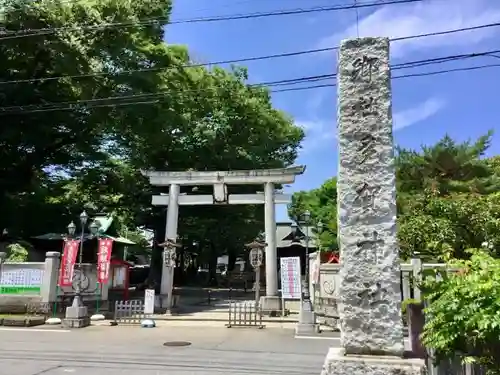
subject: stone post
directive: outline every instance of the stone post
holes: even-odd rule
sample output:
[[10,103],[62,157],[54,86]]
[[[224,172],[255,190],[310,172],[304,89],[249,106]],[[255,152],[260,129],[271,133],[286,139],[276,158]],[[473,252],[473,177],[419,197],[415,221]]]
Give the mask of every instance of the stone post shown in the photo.
[[[171,184],[169,188],[169,200],[167,210],[165,241],[171,240],[172,241],[176,241],[177,237],[178,221],[179,207],[178,200],[180,193],[180,185],[175,184]],[[162,307],[167,307],[167,313],[170,312],[172,305],[172,297],[174,277],[174,267],[168,266],[162,256],[162,272],[160,292],[162,299],[166,296],[166,300],[162,300]]]
[[389,374],[410,375],[425,374],[425,361],[418,359],[403,359],[404,350],[400,282],[400,264],[396,233],[396,195],[392,129],[392,112],[389,58],[389,40],[385,38],[369,38],[347,39],[340,44],[338,71],[338,119],[339,163],[337,184],[338,196],[338,227],[341,262],[339,308],[341,335],[341,348],[330,349],[321,374],[350,375]]
[[264,187],[264,205],[265,227],[265,241],[267,244],[265,252],[266,291],[266,296],[261,298],[261,307],[263,312],[273,314],[281,310],[281,301],[278,295],[278,277],[276,231],[275,206],[275,189],[273,183],[266,183]]
[[57,301],[58,279],[60,264],[60,252],[47,252],[46,255],[44,271],[42,284],[41,289],[41,303],[52,303]]

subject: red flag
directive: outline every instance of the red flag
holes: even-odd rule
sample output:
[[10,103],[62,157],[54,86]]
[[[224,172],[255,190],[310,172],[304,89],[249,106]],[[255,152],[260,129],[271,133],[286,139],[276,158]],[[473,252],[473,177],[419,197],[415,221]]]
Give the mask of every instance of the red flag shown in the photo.
[[73,278],[74,272],[74,268],[79,248],[80,240],[66,240],[65,242],[61,264],[60,268],[59,281],[59,286],[71,286]]
[[97,283],[104,283],[108,282],[109,278],[110,268],[110,261],[112,249],[113,240],[109,239],[99,239],[98,243],[97,270]]

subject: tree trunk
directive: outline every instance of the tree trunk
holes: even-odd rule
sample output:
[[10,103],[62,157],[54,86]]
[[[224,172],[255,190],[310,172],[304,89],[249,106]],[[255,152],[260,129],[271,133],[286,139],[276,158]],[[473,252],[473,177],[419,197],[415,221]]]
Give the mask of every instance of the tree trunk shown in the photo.
[[178,271],[178,283],[183,285],[185,283],[186,273],[185,267],[184,265],[186,256],[185,255],[185,249],[182,249],[180,252],[179,260],[177,265]]
[[237,256],[236,251],[233,249],[229,249],[228,254],[228,264],[227,271],[230,272],[234,270]]
[[217,253],[214,243],[209,244],[210,248],[209,265],[209,270],[208,285],[213,286],[217,286]]
[[161,284],[162,269],[163,257],[163,248],[157,245],[165,241],[165,226],[159,226],[159,225],[155,227],[153,245],[151,255],[150,272],[149,270],[148,282],[158,288]]

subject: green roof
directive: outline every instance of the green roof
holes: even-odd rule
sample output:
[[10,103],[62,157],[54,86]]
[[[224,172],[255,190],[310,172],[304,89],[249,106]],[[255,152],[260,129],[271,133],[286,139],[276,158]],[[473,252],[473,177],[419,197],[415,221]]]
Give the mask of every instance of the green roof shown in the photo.
[[95,216],[93,220],[100,224],[99,227],[99,232],[102,233],[106,233],[109,229],[111,226],[113,222],[113,217],[111,216]]

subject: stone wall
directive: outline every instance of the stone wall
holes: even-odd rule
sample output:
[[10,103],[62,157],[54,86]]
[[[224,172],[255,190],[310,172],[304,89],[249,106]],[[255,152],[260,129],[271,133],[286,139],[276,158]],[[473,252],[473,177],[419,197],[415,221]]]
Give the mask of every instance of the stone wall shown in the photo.
[[[58,287],[58,279],[60,263],[60,253],[56,252],[47,252],[45,262],[21,262],[17,263],[9,262],[2,263],[0,258],[0,313],[21,313],[26,311],[26,307],[31,304],[46,303],[51,303],[62,300],[64,296],[71,297],[76,293],[72,286],[66,287]],[[97,283],[97,268],[95,264],[82,264],[83,277],[79,270],[75,269],[75,275],[73,279],[74,285],[82,276],[83,300],[90,301],[98,300],[107,301],[109,284],[101,285]],[[0,253],[1,257],[6,253]]]
[[[336,328],[337,321],[339,317],[337,309],[337,304],[340,282],[340,274],[341,264],[332,264],[322,263],[319,268],[319,274],[316,280],[314,280],[314,274],[312,271],[310,282],[312,292],[311,295],[312,301],[314,305],[314,309],[318,316],[319,321],[323,324]],[[422,263],[420,259],[412,259],[410,263],[405,264],[401,264],[401,283],[402,301],[412,298],[416,299],[420,299],[420,291],[416,287],[412,288],[411,279],[419,277],[421,270],[430,269],[437,269],[446,267],[446,264],[436,263]],[[311,254],[310,265],[310,270],[314,269],[313,263],[317,258]]]

